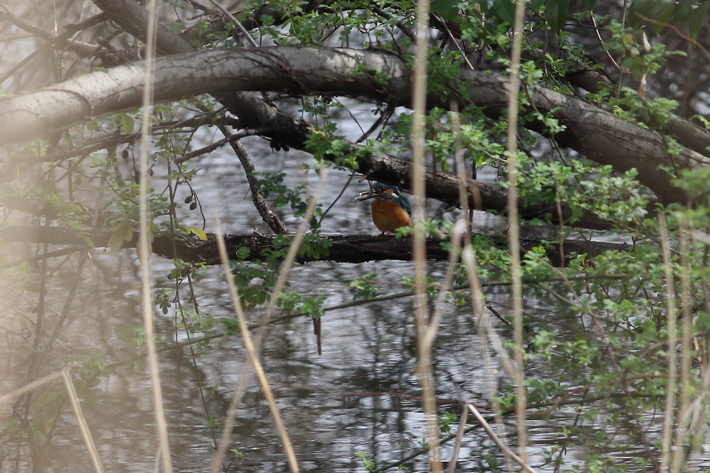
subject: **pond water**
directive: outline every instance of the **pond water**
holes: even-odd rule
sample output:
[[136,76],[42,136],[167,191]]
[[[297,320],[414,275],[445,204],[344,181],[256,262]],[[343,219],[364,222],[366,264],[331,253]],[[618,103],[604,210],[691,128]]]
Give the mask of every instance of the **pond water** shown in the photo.
[[[263,364],[302,471],[366,472],[360,453],[380,467],[398,462],[419,450],[426,436],[420,389],[415,373],[416,346],[412,297],[326,312],[322,320],[322,352],[319,356],[311,320],[302,317],[268,327],[263,349]],[[155,471],[157,447],[150,380],[141,347],[133,342],[140,337],[140,270],[134,251],[92,250],[79,279],[76,295],[51,357],[36,365],[35,378],[99,357],[110,364],[93,389],[81,391],[85,416],[107,472]],[[246,357],[241,337],[228,335],[197,346],[166,350],[160,352],[160,369],[174,471],[203,472],[208,469],[227,409]],[[488,405],[488,373],[492,373],[500,388],[508,383],[490,346],[490,366],[486,366],[469,301],[465,305],[447,307],[434,349],[436,388],[440,414],[460,415],[463,402]],[[59,381],[51,389],[59,395],[45,395],[22,422],[33,425],[37,433],[31,452],[27,442],[8,435],[0,449],[0,472],[48,471],[77,473],[93,471],[88,453]],[[246,180],[235,158],[224,149],[200,160],[201,171],[193,183],[204,207],[208,232],[215,228],[213,217],[216,213],[228,233],[250,233],[254,227],[264,228],[248,197]],[[288,469],[278,433],[258,384],[253,376],[238,411],[232,446],[223,466],[229,471],[283,472]],[[0,395],[23,385],[33,358],[32,334],[37,298],[36,272],[27,270],[27,279],[8,284],[2,295],[0,358],[1,362]],[[353,300],[348,282],[376,271],[381,294],[401,292],[400,277],[412,275],[412,263],[382,261],[359,264],[314,263],[293,267],[290,289],[306,295],[326,297],[326,308]],[[353,204],[352,197],[366,187],[354,181],[324,221],[324,232],[375,234],[367,204]],[[491,463],[503,466],[500,451],[469,416],[469,431],[464,437],[456,471],[492,471]],[[195,299],[201,312],[216,319],[234,316],[221,269],[213,266],[195,286]],[[48,325],[56,324],[76,276],[78,256],[74,255],[49,262],[54,271],[46,298]],[[545,459],[543,451],[558,443],[559,426],[575,423],[574,413],[558,411],[548,420],[529,420],[530,463],[539,468]],[[291,186],[302,181],[297,153],[273,153],[255,138],[245,141],[259,171],[284,170]],[[176,329],[175,313],[156,313],[159,347],[187,339],[183,331]],[[557,306],[526,293],[526,312],[538,318],[563,317]],[[175,290],[174,282],[167,279],[173,263],[154,256],[151,261],[156,288]],[[504,287],[489,290],[488,303],[505,316],[509,311],[509,294]],[[324,200],[326,207],[338,194],[349,176],[332,170]],[[533,362],[526,367],[526,376],[555,380],[556,374]],[[403,463],[408,472],[430,471],[426,454]],[[31,249],[19,245],[6,248],[5,262],[29,256]],[[568,467],[582,462],[581,451],[570,447],[564,457]],[[445,263],[429,263],[430,273],[440,280],[445,270]],[[8,403],[0,405],[0,414],[6,421],[19,406]],[[515,435],[515,417],[507,414],[504,418],[509,438]],[[494,230],[499,220],[480,216],[478,223]],[[195,212],[186,215],[188,225],[201,225],[201,217]],[[511,331],[495,320],[501,337],[512,338]],[[452,451],[452,441],[442,447],[442,457],[448,461]],[[48,415],[58,403],[65,403],[60,417]],[[253,322],[261,315],[257,309],[247,314]],[[617,458],[633,459],[634,452],[627,452]],[[285,223],[294,228],[297,222],[286,218]],[[180,289],[184,298],[188,289],[184,284]],[[551,465],[538,471],[554,471]]]

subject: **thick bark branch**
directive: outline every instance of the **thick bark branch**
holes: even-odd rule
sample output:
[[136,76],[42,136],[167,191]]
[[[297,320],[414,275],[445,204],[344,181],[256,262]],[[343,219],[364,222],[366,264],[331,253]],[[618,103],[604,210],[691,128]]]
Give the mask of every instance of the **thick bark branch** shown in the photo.
[[[315,261],[329,261],[355,263],[379,260],[401,260],[410,261],[412,257],[412,244],[411,239],[380,238],[369,235],[323,235],[322,238],[330,242],[329,254],[316,258],[301,255],[296,259],[300,264]],[[169,234],[157,234],[152,243],[153,253],[171,259],[175,258],[192,263],[221,264],[214,234],[208,234],[208,241],[203,241],[192,235],[180,235],[174,242]],[[75,231],[62,227],[32,226],[10,226],[0,229],[0,239],[8,242],[43,243],[61,245],[86,246],[85,239],[77,236]],[[628,251],[632,246],[624,244],[564,240],[564,256],[560,253],[558,244],[547,245],[539,238],[521,238],[521,247],[524,252],[544,244],[548,256],[554,265],[560,265],[565,256],[571,253],[595,255],[607,250]],[[275,235],[252,234],[254,235],[224,235],[230,259],[239,259],[235,256],[241,248],[248,248],[250,252],[246,260],[265,259],[264,250],[274,250]],[[441,247],[442,241],[430,238],[427,242],[427,259],[443,261],[448,260],[448,252]],[[103,247],[108,244],[110,233],[92,235],[92,240],[97,247]],[[481,235],[492,240],[500,248],[507,248],[507,238],[503,236],[490,237]],[[134,248],[139,237],[135,234],[133,239],[122,246],[125,248]]]
[[[391,54],[371,51],[285,47],[274,47],[255,50],[213,50],[160,58],[156,61],[155,96],[158,101],[174,100],[199,94],[239,90],[277,91],[296,95],[321,94],[365,97],[405,106],[409,104],[410,73],[405,63]],[[685,196],[671,184],[667,173],[657,169],[659,165],[681,168],[709,165],[710,159],[683,147],[672,157],[662,137],[648,130],[619,118],[579,99],[541,88],[528,96],[539,112],[553,114],[567,129],[555,136],[559,142],[600,163],[609,164],[622,171],[634,167],[639,171],[639,180],[651,189],[665,202],[683,201]],[[109,113],[138,107],[142,98],[143,62],[78,77],[34,93],[0,101],[0,142],[12,142],[31,139],[47,132]],[[468,97],[458,97],[459,103],[480,105],[491,116],[496,117],[506,104],[509,84],[506,78],[479,72],[463,71],[459,82],[452,82],[452,90],[466,84]],[[301,136],[287,136],[288,142],[297,143],[307,137],[308,127],[304,125]],[[449,105],[437,97],[429,97],[429,106]],[[545,132],[541,125],[533,123],[532,128]],[[384,76],[390,77],[384,84],[378,77]]]

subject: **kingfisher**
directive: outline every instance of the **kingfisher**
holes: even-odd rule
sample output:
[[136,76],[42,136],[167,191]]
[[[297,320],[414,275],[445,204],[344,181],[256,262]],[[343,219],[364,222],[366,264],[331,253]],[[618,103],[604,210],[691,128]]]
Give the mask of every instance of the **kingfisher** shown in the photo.
[[377,182],[373,182],[370,191],[361,193],[353,201],[358,202],[373,198],[371,208],[372,220],[376,227],[382,232],[378,237],[383,237],[386,232],[394,233],[397,228],[411,225],[411,206],[407,198],[401,194],[400,190],[396,187]]

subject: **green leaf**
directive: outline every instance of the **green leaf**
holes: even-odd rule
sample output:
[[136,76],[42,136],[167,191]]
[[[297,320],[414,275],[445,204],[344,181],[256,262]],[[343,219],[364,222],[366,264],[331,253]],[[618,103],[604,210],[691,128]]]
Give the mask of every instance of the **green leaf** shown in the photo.
[[659,34],[666,26],[670,22],[676,7],[675,3],[671,3],[667,5],[662,4],[666,2],[661,2],[659,7],[655,12],[654,10],[652,18],[658,22],[653,25],[654,33]]
[[112,251],[118,251],[121,247],[124,241],[122,236],[120,232],[113,232],[109,238],[107,245],[111,250]]
[[654,0],[634,0],[629,7],[628,24],[631,28],[638,29],[646,23],[640,16],[647,16],[652,15],[648,12],[652,12],[654,7]]
[[509,24],[512,25],[514,24],[515,16],[515,4],[510,0],[494,0],[493,4],[489,12],[490,16],[496,17],[500,20]]
[[553,31],[558,32],[560,31],[566,22],[569,4],[568,0],[548,0],[546,11],[546,18],[549,26]]
[[460,19],[459,14],[459,6],[460,0],[433,0],[431,3],[431,11],[438,14],[443,20],[455,21]]
[[187,227],[184,229],[187,233],[191,232],[197,236],[200,240],[205,241],[208,239],[205,231],[202,229],[198,227]]
[[699,32],[704,20],[706,19],[707,13],[710,6],[710,1],[705,1],[701,6],[696,9],[694,13],[691,17],[689,21],[689,29],[690,35],[693,40],[696,40]]
[[85,242],[88,247],[93,249],[96,247],[92,239],[87,235],[83,235],[83,238]]
[[123,115],[120,119],[121,129],[123,133],[128,134],[132,133],[134,128],[134,121],[132,117],[128,115]]

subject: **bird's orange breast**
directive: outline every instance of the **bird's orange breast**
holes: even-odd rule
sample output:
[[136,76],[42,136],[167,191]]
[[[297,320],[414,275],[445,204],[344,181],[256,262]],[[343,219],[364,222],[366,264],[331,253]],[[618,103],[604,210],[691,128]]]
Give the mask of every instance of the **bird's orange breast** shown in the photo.
[[372,203],[371,209],[373,222],[381,232],[389,232],[394,233],[397,228],[404,226],[410,226],[411,221],[408,213],[398,204],[392,201],[392,199],[380,200],[375,199]]

